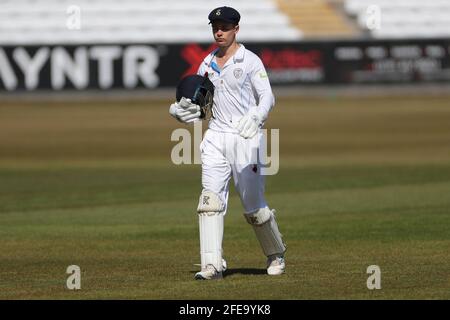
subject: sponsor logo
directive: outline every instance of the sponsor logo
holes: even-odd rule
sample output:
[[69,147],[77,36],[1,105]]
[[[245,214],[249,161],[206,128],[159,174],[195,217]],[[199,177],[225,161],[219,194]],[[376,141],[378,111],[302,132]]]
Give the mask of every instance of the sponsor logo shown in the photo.
[[95,45],[93,46],[71,46],[65,47],[61,46],[51,47],[46,46],[38,47],[33,46],[27,47],[0,47],[0,90],[13,91],[17,89],[24,89],[30,91],[41,89],[48,89],[59,90],[70,89],[83,90],[91,87],[103,89],[109,89],[117,87],[132,89],[139,87],[154,88],[159,85],[160,79],[157,70],[160,65],[161,56],[156,47],[144,45],[131,45],[127,46],[113,45]]
[[181,56],[189,65],[188,69],[182,74],[181,78],[182,78],[188,75],[196,74],[199,66],[203,61],[206,56],[213,50],[217,47],[216,44],[211,45],[205,50],[197,44],[188,44],[181,49]]
[[[269,77],[272,83],[289,83],[296,82],[313,83],[322,81],[324,79],[323,58],[323,51],[317,50],[285,49],[281,50],[263,49],[260,54],[261,59],[266,68],[268,77]],[[261,79],[265,77],[264,73],[258,73]]]
[[258,224],[258,218],[253,216],[249,218],[252,224]]

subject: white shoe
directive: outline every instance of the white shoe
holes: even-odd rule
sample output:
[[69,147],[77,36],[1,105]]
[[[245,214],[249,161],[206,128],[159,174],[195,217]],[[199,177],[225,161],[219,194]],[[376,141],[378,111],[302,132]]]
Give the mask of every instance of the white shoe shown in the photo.
[[267,273],[270,275],[280,275],[284,273],[285,271],[285,261],[283,256],[276,255],[274,256],[269,256],[267,262]]
[[210,280],[221,279],[223,278],[222,273],[223,272],[218,272],[214,266],[210,264],[208,264],[205,269],[195,274],[195,279],[198,280]]
[[222,272],[225,272],[227,268],[227,263],[225,259],[222,259]]

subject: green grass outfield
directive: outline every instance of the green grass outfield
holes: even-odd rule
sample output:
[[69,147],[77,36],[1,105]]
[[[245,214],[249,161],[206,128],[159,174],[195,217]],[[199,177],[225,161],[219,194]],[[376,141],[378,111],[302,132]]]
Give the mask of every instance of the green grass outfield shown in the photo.
[[[286,274],[277,278],[265,275],[265,261],[251,227],[244,220],[239,200],[233,188],[225,223],[224,250],[229,269],[222,281],[193,281],[199,259],[198,221],[195,210],[201,189],[199,165],[172,165],[169,152],[176,143],[169,140],[172,130],[183,125],[170,118],[167,111],[170,102],[165,100],[144,100],[105,102],[1,102],[0,110],[0,299],[450,299],[450,96],[437,97],[349,98],[279,98],[267,124],[268,128],[280,128],[280,172],[267,178],[266,196],[270,206],[276,209],[281,231],[288,246]],[[81,269],[81,290],[71,291],[66,288],[66,267],[77,264]],[[377,264],[381,270],[381,290],[368,290],[366,268]]]

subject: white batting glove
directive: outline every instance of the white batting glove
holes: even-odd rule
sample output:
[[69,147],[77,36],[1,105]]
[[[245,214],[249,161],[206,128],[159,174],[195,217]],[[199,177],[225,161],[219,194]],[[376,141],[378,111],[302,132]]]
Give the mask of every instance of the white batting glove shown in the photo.
[[200,106],[197,105],[191,102],[191,100],[183,97],[179,102],[176,102],[170,106],[169,111],[171,115],[181,122],[185,123],[189,123],[194,122],[200,120],[200,116],[201,114],[200,110]]
[[239,121],[236,127],[236,128],[241,136],[246,139],[251,138],[257,133],[262,124],[262,118],[256,110],[255,108],[251,108],[246,115],[243,116]]

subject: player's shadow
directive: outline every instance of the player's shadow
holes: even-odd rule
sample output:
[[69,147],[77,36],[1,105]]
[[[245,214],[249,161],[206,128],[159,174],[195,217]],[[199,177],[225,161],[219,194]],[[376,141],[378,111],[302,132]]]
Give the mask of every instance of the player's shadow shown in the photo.
[[[236,268],[232,269],[228,269],[223,273],[223,277],[225,278],[229,276],[232,276],[236,274],[249,275],[263,275],[267,274],[267,270],[266,269],[248,268]],[[199,271],[190,271],[190,273],[194,274],[198,272]]]
[[252,275],[260,275],[267,274],[267,270],[266,269],[248,268],[236,268],[232,269],[228,269],[224,272],[223,276],[224,278],[235,274]]

